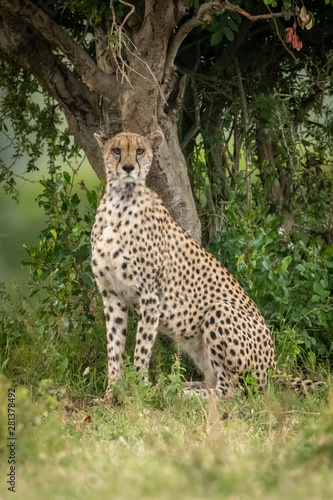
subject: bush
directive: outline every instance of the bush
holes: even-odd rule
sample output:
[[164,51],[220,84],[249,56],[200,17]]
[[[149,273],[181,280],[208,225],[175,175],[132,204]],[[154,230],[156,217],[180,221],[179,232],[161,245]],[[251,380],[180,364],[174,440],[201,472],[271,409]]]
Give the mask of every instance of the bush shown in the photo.
[[[324,241],[318,236],[313,236],[306,231],[292,230],[288,236],[282,226],[284,219],[281,215],[269,213],[266,207],[257,202],[252,210],[247,212],[243,209],[242,196],[235,191],[231,202],[225,208],[225,223],[221,232],[209,242],[209,247],[241,284],[256,303],[276,336],[277,354],[285,365],[293,365],[307,358],[313,368],[316,360],[323,360],[332,353],[333,341],[332,335],[333,327],[333,245],[326,247]],[[260,195],[254,199],[260,200]]]

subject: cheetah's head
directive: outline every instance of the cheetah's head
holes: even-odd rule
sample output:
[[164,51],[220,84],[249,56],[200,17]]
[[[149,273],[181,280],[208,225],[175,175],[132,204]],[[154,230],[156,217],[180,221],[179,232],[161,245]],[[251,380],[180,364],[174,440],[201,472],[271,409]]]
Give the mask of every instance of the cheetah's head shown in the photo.
[[103,154],[107,180],[112,181],[118,181],[122,183],[143,183],[149,171],[152,161],[154,152],[159,148],[164,138],[162,133],[157,131],[152,133],[148,137],[144,137],[138,134],[127,132],[120,133],[110,139],[95,133],[94,135],[100,146]]

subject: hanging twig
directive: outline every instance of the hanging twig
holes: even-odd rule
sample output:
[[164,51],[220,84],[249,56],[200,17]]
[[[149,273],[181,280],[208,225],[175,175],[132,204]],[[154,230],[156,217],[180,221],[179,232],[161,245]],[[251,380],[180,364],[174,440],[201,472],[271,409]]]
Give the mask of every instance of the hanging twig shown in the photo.
[[[113,0],[110,0],[110,7],[112,15],[112,22],[110,32],[110,36],[114,34],[116,40],[114,50],[110,46],[110,51],[115,62],[117,72],[119,71],[121,75],[121,82],[126,79],[129,85],[132,86],[128,75],[126,69],[138,75],[150,83],[157,86],[165,104],[166,101],[156,77],[147,62],[142,59],[138,49],[132,40],[128,37],[124,31],[124,28],[129,18],[135,11],[135,6],[123,0],[119,0],[122,4],[131,8],[130,12],[126,16],[120,25],[118,26],[115,12],[113,4]],[[124,59],[122,55],[122,50],[123,46],[129,54],[140,61],[147,69],[153,80],[151,80],[131,67]],[[133,50],[129,49],[129,44],[133,45]]]

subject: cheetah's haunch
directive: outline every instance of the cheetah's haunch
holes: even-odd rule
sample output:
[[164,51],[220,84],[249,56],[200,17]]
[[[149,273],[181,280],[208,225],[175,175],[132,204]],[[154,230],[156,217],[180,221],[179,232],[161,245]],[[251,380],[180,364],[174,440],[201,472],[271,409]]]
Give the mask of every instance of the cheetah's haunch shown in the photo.
[[154,152],[162,143],[163,135],[157,131],[147,138],[131,133],[122,133],[108,140],[95,134],[102,149],[106,172],[106,192],[99,206],[92,232],[92,265],[97,284],[103,299],[107,330],[108,362],[108,397],[113,383],[121,376],[122,360],[126,338],[127,316],[127,306],[134,306],[139,314],[134,361],[136,369],[145,373],[148,369],[152,349],[159,329],[179,343],[181,349],[187,352],[204,375],[206,382],[189,387],[188,391],[205,395],[214,393],[221,397],[231,392],[231,379],[252,371],[257,378],[259,391],[267,387],[267,368],[276,368],[273,340],[264,320],[255,304],[225,268],[198,244],[173,220],[157,194],[144,185],[151,164]]

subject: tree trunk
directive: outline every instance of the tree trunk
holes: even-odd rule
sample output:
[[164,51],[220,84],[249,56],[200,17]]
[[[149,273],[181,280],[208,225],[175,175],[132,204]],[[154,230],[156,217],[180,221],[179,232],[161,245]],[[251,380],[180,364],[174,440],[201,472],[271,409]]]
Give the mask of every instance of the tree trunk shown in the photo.
[[265,198],[268,202],[272,211],[280,210],[285,211],[289,211],[289,203],[291,198],[292,178],[292,169],[289,164],[279,168],[275,161],[278,149],[278,142],[270,138],[262,138],[257,135],[256,142],[256,150],[258,157],[258,163],[260,172],[260,176],[264,191]]

